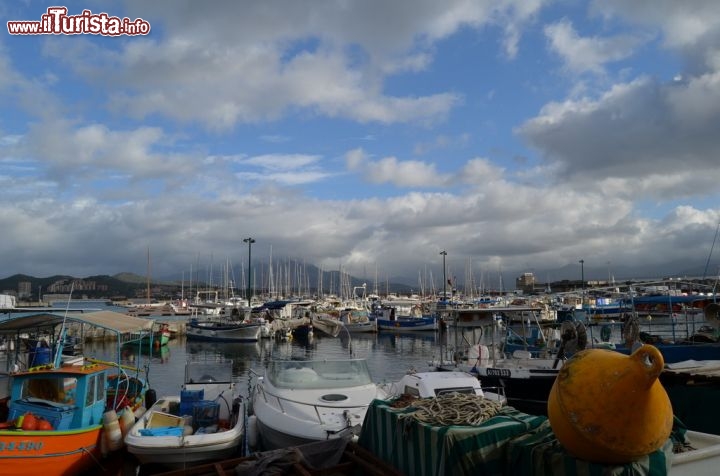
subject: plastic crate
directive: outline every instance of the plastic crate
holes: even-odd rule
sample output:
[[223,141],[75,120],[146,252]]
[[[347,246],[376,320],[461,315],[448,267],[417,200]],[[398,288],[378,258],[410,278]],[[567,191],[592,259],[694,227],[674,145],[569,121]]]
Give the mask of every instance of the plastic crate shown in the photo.
[[180,416],[193,414],[193,408],[194,404],[198,402],[203,401],[204,395],[204,389],[200,389],[198,390],[181,390],[181,397],[179,409],[179,414]]
[[202,400],[204,401],[196,402],[193,406],[193,425],[194,429],[205,427],[218,424],[219,416],[219,410],[220,406],[218,402]]

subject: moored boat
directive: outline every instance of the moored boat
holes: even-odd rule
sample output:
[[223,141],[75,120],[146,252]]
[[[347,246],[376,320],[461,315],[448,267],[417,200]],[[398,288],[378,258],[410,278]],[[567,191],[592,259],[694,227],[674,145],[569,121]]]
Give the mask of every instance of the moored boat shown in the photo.
[[186,364],[185,381],[179,395],[161,396],[129,430],[124,440],[128,451],[142,463],[153,463],[174,467],[233,457],[240,454],[244,435],[245,404],[236,393],[232,377],[232,361],[191,361]]
[[114,334],[119,345],[124,341],[140,339],[149,331],[153,322],[106,311],[78,315],[36,314],[9,319],[0,323],[0,334],[11,335],[42,329],[52,337],[48,350],[39,363],[36,356],[33,367],[27,367],[29,361],[19,354],[7,359],[16,366],[8,371],[11,378],[10,395],[2,402],[6,407],[0,414],[8,415],[0,424],[0,466],[3,474],[14,475],[61,474],[79,474],[94,467],[100,471],[100,462],[104,453],[122,448],[122,434],[118,414],[126,415],[122,422],[133,422],[145,396],[152,398],[146,384],[147,380],[140,377],[143,365],[141,356],[137,359],[135,368],[121,364],[119,354],[115,362],[101,361],[82,356],[52,352],[64,340],[68,327],[89,325]]
[[466,372],[456,371],[430,371],[426,372],[411,372],[405,375],[398,381],[380,386],[387,394],[387,398],[393,398],[405,395],[416,398],[430,398],[454,393],[465,394],[487,399],[502,405],[506,404],[506,400],[501,389],[483,389],[480,380],[474,375]]
[[[250,399],[251,412],[248,439],[253,441],[258,440],[264,450],[288,447],[316,441],[340,438],[352,438],[358,434],[370,402],[377,398],[384,398],[385,394],[371,379],[366,360],[361,359],[342,360],[290,361],[276,360],[269,362],[264,375],[258,377],[253,387]],[[256,426],[257,434],[251,434]]]
[[363,332],[377,332],[377,320],[371,320],[369,316],[369,312],[367,309],[347,308],[340,311],[339,318],[345,327],[350,333],[355,332],[359,333]]
[[251,323],[220,318],[222,319],[209,319],[205,320],[191,319],[188,323],[186,328],[187,338],[191,340],[197,340],[225,342],[251,342],[258,341],[262,330],[262,326],[259,322]]

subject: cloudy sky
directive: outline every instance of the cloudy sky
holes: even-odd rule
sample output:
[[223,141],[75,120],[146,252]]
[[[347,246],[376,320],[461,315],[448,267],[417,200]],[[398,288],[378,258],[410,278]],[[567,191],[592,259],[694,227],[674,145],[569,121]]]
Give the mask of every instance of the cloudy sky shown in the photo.
[[[341,267],[355,275],[406,276],[441,272],[444,249],[451,274],[498,275],[534,271],[542,280],[561,278],[559,270],[577,269],[580,258],[589,277],[653,268],[666,275],[707,265],[716,274],[720,256],[710,253],[720,218],[720,3],[715,0],[580,1],[512,0],[316,0],[214,1],[168,0],[87,1],[63,3],[71,16],[85,10],[149,22],[151,30],[146,36],[56,35],[11,35],[7,30],[0,38],[0,276],[22,273],[38,276],[146,273],[148,248],[153,275],[179,277],[193,266],[247,265],[246,237],[253,237],[252,260],[298,259],[332,271]],[[40,20],[52,3],[28,0],[1,4],[2,21]]]

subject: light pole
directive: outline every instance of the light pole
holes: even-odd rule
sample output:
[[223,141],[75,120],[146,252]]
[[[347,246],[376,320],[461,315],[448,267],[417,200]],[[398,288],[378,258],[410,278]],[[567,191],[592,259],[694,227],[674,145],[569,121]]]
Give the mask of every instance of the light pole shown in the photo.
[[252,288],[251,263],[251,249],[252,245],[256,241],[250,237],[243,239],[243,242],[248,243],[248,278],[247,293],[248,307],[251,307]]
[[446,258],[447,252],[444,250],[439,253],[443,256],[443,302],[446,302],[447,298],[446,287],[447,283],[446,274]]

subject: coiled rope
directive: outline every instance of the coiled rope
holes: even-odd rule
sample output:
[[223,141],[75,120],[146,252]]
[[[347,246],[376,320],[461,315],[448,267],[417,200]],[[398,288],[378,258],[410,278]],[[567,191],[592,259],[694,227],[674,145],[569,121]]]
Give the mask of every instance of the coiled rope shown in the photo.
[[397,416],[401,420],[412,418],[420,422],[435,426],[463,425],[476,426],[481,424],[498,413],[502,406],[499,402],[487,399],[479,395],[469,394],[452,393],[430,398],[417,399],[410,402],[409,408],[415,410]]

